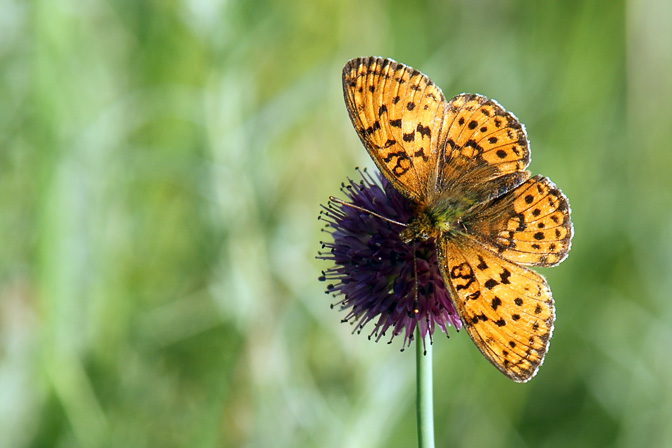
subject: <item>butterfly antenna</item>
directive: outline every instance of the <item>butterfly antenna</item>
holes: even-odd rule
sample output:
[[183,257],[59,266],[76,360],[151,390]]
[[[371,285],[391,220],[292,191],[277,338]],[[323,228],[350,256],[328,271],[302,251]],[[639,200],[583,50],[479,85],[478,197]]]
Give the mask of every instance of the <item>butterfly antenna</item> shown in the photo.
[[330,201],[335,202],[344,206],[350,207],[358,210],[383,220],[403,227],[407,226],[406,224],[383,216],[372,211],[364,208],[344,201],[337,198],[331,195],[329,198]]

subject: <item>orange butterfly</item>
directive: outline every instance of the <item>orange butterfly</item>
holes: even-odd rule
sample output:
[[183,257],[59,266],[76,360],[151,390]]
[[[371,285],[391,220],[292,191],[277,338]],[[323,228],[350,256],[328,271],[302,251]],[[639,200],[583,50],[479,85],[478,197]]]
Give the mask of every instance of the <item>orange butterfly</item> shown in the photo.
[[476,94],[461,94],[447,102],[442,92],[426,75],[394,60],[371,57],[353,59],[344,66],[342,79],[345,99],[351,120],[370,156],[388,181],[413,204],[414,216],[399,235],[404,242],[432,239],[436,242],[438,262],[444,281],[464,325],[477,347],[492,364],[514,381],[523,382],[532,378],[543,361],[553,329],[554,305],[550,290],[543,276],[523,266],[554,266],[563,261],[570,249],[573,230],[567,198],[549,179],[541,176],[531,177],[526,169],[530,159],[529,145],[523,125],[495,101]]

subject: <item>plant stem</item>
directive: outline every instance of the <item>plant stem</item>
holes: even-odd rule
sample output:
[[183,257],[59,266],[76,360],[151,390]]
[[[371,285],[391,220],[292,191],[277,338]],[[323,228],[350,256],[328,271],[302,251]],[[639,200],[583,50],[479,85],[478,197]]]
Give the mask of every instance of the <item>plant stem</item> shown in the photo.
[[418,444],[419,448],[434,448],[433,399],[432,366],[432,346],[428,340],[424,345],[418,327],[416,330],[416,367],[417,395],[416,399]]

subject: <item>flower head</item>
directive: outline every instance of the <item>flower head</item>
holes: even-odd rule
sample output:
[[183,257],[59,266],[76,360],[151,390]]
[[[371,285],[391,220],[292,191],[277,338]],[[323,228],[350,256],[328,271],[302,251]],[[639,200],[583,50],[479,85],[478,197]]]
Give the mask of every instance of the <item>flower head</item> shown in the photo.
[[333,238],[333,242],[322,242],[323,251],[319,252],[318,258],[334,262],[333,266],[322,273],[320,280],[328,283],[326,292],[343,298],[335,304],[348,313],[342,321],[356,325],[355,331],[360,332],[369,321],[375,321],[373,330],[368,337],[378,341],[391,329],[390,343],[396,335],[404,334],[402,349],[410,345],[417,325],[424,342],[426,335],[432,336],[436,324],[447,335],[447,325],[452,325],[459,331],[461,323],[445,287],[437,263],[434,240],[416,241],[406,245],[398,236],[403,227],[362,210],[367,210],[388,219],[404,223],[413,216],[410,202],[394,189],[380,173],[375,179],[364,169],[361,173],[362,179],[359,183],[348,178],[348,183],[342,185],[342,190],[351,204],[359,209],[331,200],[321,213],[319,217],[327,223],[326,230]]

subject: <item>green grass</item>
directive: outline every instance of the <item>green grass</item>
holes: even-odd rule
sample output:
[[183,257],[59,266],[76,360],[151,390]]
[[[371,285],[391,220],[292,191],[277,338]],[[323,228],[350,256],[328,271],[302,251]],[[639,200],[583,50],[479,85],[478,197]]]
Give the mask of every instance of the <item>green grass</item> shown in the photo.
[[538,376],[526,385],[513,384],[486,362],[464,332],[434,341],[436,446],[503,447],[667,446],[672,443],[672,361],[668,353],[672,340],[672,214],[671,209],[672,123],[672,11],[665,0],[630,2],[495,2],[159,1],[0,1],[0,231],[0,447],[414,447],[414,351],[352,335],[316,278],[326,265],[314,259],[321,238],[318,208],[358,166],[373,166],[349,122],[341,94],[340,69],[351,56],[390,56],[430,75],[448,97],[467,90],[497,99],[526,125],[532,148],[532,172],[549,176],[570,197],[576,234],[571,255],[560,267],[545,271],[557,303],[557,322],[549,354]]

